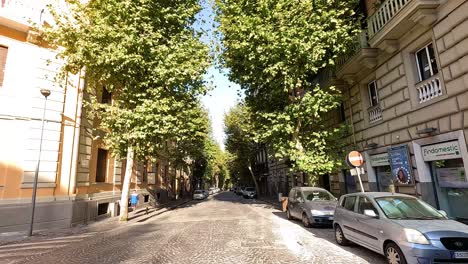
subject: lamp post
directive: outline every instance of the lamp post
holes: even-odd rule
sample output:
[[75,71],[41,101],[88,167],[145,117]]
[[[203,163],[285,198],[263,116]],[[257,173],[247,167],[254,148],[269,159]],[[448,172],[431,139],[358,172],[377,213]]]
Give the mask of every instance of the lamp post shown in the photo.
[[51,91],[47,89],[42,89],[40,90],[41,94],[45,97],[43,112],[41,130],[39,153],[36,167],[35,172],[33,187],[32,200],[32,206],[31,217],[30,228],[28,234],[28,236],[32,236],[33,232],[34,215],[35,211],[36,198],[37,188],[39,169],[41,156],[44,127],[45,115],[46,112],[47,98],[51,93]]

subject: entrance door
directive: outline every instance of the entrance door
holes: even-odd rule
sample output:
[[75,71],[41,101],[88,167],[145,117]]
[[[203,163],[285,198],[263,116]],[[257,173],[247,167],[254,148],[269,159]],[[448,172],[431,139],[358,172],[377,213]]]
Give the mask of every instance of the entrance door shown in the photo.
[[330,188],[330,176],[327,174],[323,175],[321,175],[320,180],[320,186],[325,189],[329,191],[331,191]]
[[451,159],[449,160],[440,160],[431,162],[432,174],[435,192],[436,192],[438,205],[439,209],[446,211],[449,217],[453,218],[462,222],[468,223],[468,207],[465,205],[468,200],[468,184],[466,180],[466,173],[464,168],[462,159]]
[[351,174],[349,170],[345,170],[343,171],[345,183],[346,193],[354,193],[357,191],[356,184],[354,177]]

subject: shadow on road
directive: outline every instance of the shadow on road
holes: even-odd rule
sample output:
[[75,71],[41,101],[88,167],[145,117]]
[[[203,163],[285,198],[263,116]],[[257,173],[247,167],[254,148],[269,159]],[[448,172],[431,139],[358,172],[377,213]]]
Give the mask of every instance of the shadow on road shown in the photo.
[[202,201],[188,199],[180,203],[169,203],[166,205],[161,206],[157,208],[154,208],[142,209],[138,211],[127,220],[131,221],[132,219],[136,219],[142,217],[143,215],[147,215],[147,216],[136,221],[136,222],[141,223],[151,219],[152,218],[173,210],[184,208],[188,208],[193,206],[201,202]]
[[334,238],[334,229],[330,226],[318,226],[309,228],[305,228],[300,220],[288,220],[285,212],[276,211],[271,213],[274,215],[285,220],[297,225],[302,228],[307,232],[311,233],[315,237],[323,239],[351,253],[364,259],[370,263],[377,264],[374,260],[378,259],[382,261],[378,263],[386,263],[385,258],[381,255],[374,252],[366,248],[360,246],[356,244],[352,243],[348,246],[339,246],[336,242]]
[[241,195],[236,194],[233,192],[228,191],[224,191],[213,195],[211,199],[218,201],[235,203],[246,204],[256,204],[269,205],[271,204],[265,202],[260,199],[257,199],[245,198]]

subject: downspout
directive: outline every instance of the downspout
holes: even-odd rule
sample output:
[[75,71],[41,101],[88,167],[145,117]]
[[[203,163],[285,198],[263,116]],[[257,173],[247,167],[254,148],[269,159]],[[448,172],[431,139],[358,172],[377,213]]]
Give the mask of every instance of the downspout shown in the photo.
[[78,79],[77,94],[75,116],[75,125],[74,136],[73,147],[72,164],[70,168],[70,172],[68,196],[76,194],[76,182],[78,170],[79,149],[81,126],[82,105],[83,99],[83,94],[85,88],[81,89],[82,83],[82,71],[80,69]]
[[351,89],[348,85],[347,88],[349,100],[349,105],[350,119],[351,123],[352,135],[354,147],[356,147],[356,140],[354,124],[353,117],[352,104],[351,93],[350,91]]

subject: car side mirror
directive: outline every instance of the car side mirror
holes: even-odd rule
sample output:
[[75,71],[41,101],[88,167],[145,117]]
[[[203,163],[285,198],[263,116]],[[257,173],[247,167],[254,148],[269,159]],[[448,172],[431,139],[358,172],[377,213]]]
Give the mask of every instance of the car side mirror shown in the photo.
[[374,212],[376,211],[367,209],[365,210],[364,211],[364,215],[374,218],[376,218],[379,216]]
[[438,212],[442,214],[444,217],[448,217],[447,213],[443,210],[438,210]]

